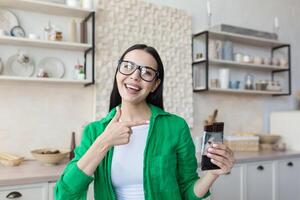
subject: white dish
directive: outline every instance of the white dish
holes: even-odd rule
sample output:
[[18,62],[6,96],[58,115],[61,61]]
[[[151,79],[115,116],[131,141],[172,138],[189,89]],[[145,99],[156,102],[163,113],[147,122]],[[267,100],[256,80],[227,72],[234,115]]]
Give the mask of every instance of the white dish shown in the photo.
[[40,61],[38,65],[38,70],[36,71],[39,71],[39,69],[43,69],[48,74],[50,78],[63,78],[63,77],[65,73],[65,68],[64,64],[60,59],[53,57],[46,57]]
[[9,34],[10,36],[10,32],[13,27],[18,26],[19,26],[19,22],[17,17],[10,11],[5,9],[0,9],[0,29],[4,30],[8,36]]
[[24,64],[23,64],[18,61],[18,54],[17,54],[8,58],[7,63],[6,62],[7,66],[9,75],[16,76],[24,77],[28,77],[32,76],[35,70],[35,64],[33,60],[31,59],[29,59],[29,62]]

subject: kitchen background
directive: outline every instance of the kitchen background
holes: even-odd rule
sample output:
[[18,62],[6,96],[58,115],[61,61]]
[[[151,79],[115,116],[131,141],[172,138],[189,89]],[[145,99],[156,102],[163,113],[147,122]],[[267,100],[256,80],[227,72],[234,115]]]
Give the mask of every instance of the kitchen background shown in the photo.
[[[298,55],[300,51],[300,28],[299,24],[300,2],[296,0],[248,0],[163,0],[81,0],[82,5],[76,5],[80,0],[0,0],[0,169],[0,199],[22,195],[24,200],[52,200],[55,184],[67,162],[65,158],[70,153],[62,148],[70,148],[72,131],[76,133],[77,144],[79,143],[83,127],[90,122],[103,117],[107,113],[110,92],[118,58],[130,45],[137,43],[146,43],[157,48],[165,65],[164,101],[166,110],[184,117],[189,124],[196,146],[198,166],[198,172],[202,177],[200,146],[204,120],[213,120],[211,116],[214,110],[218,109],[217,121],[225,121],[226,143],[235,151],[236,163],[230,173],[219,178],[212,187],[210,200],[226,199],[239,200],[275,200],[300,199],[300,151],[298,128],[300,117],[300,84],[298,80],[300,59]],[[271,70],[283,69],[288,72],[287,54],[283,54],[283,66],[261,64],[261,60],[256,58],[253,63],[247,63],[250,59],[237,53],[264,58],[270,57],[270,49],[264,49],[252,44],[260,40],[259,45],[284,42],[291,45],[291,65],[292,95],[280,96],[273,96],[269,93],[281,94],[281,91],[259,90],[244,90],[246,73],[254,74],[255,81],[270,79]],[[209,91],[192,91],[200,88],[197,81],[202,84],[205,79],[203,56],[205,52],[202,40],[192,35],[207,29],[210,21],[212,26],[225,24],[269,32],[275,31],[279,36],[278,41],[255,38],[237,34],[233,38],[241,41],[232,43],[225,38],[223,42],[209,40]],[[219,78],[220,84],[225,76],[218,76],[221,72],[226,75],[227,71],[221,68],[229,69],[230,79],[241,81],[240,90],[215,88],[210,79]],[[95,48],[95,84],[84,87],[92,82],[92,51],[87,52],[86,79],[83,68],[85,50]],[[279,76],[284,91],[287,92],[288,76]],[[18,24],[22,27],[12,28],[11,33],[17,37],[7,36],[3,29],[9,29]],[[90,185],[87,195],[89,200],[93,199],[93,184]],[[94,10],[95,12],[95,47],[92,38]],[[222,57],[213,57],[220,49],[224,50]],[[56,150],[48,149],[32,152],[32,149],[52,147]],[[86,24],[81,21],[87,16],[92,16]],[[223,36],[232,33],[218,32]],[[281,138],[273,134],[279,134],[284,139],[276,142]],[[216,48],[219,43],[223,44],[222,48]],[[230,54],[232,59],[225,59]],[[195,64],[195,59],[202,63]],[[258,137],[252,134],[263,134]],[[227,137],[233,134],[237,136]]]
[[[297,81],[298,67],[300,59],[297,55],[299,48],[299,38],[300,28],[297,21],[299,17],[300,2],[295,0],[279,1],[281,0],[249,1],[228,0],[224,1],[211,0],[212,25],[223,24],[228,24],[271,32],[273,31],[274,17],[278,17],[280,26],[279,33],[279,40],[292,44],[292,96],[276,97],[261,95],[226,94],[205,92],[197,93],[192,93],[191,79],[188,75],[179,80],[188,85],[180,86],[179,82],[169,83],[171,88],[181,87],[185,89],[186,94],[181,97],[183,101],[169,102],[165,107],[184,116],[189,122],[193,136],[199,136],[202,131],[203,121],[216,107],[219,111],[218,120],[226,122],[226,134],[237,132],[249,132],[266,133],[270,131],[269,122],[270,112],[297,109],[296,92],[300,86]],[[71,132],[75,130],[79,141],[82,126],[88,122],[101,117],[107,112],[108,98],[107,93],[110,89],[110,82],[106,83],[100,80],[105,80],[102,74],[97,74],[97,80],[101,85],[85,87],[79,85],[59,83],[27,82],[1,81],[0,88],[0,108],[1,112],[0,119],[0,151],[4,151],[28,156],[31,149],[48,146],[59,147],[69,147]],[[158,1],[154,0],[146,0],[153,8],[162,9],[173,8],[174,12],[179,12],[182,16],[186,17],[185,21],[191,20],[191,27],[187,27],[188,37],[190,37],[190,29],[194,33],[207,29],[207,8],[206,1],[191,0],[187,1],[173,0]],[[42,28],[48,24],[49,16],[15,10],[14,11],[26,31],[41,34]],[[74,65],[81,54],[72,52],[49,49],[40,50],[35,48],[16,47],[24,50],[38,59],[49,55],[58,57],[66,61],[68,65]],[[72,18],[51,17],[51,22],[59,25],[67,40],[68,25]],[[110,32],[101,32],[101,18],[96,17],[97,31],[96,44],[105,43],[105,34],[109,39]],[[112,59],[108,65],[100,65],[103,51],[100,44],[96,51],[97,68],[98,72],[107,67],[115,67],[115,63]],[[17,49],[13,46],[7,45],[0,45],[1,57],[4,61]],[[107,52],[109,58],[116,58],[128,46],[126,42]],[[101,9],[107,1],[95,1],[96,16],[101,16]],[[186,61],[183,69],[189,74],[190,61]],[[178,53],[189,54],[189,50]],[[103,73],[111,74],[114,69]],[[169,94],[179,94],[173,90]],[[166,60],[167,64],[172,65],[171,61]],[[137,42],[142,42],[141,38],[137,38]],[[105,9],[103,14],[110,11]],[[187,109],[181,110],[182,105]],[[189,99],[184,103],[184,98]],[[72,77],[71,73],[66,76]],[[168,47],[172,48],[172,43]],[[193,95],[192,100],[189,95]]]

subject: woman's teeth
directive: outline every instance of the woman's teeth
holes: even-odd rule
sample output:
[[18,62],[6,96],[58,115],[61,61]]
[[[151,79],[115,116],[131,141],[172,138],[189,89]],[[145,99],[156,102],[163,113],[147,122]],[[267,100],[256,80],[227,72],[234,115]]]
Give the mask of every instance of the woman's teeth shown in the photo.
[[136,91],[140,91],[141,89],[138,87],[132,85],[126,84],[125,83],[126,88],[128,88]]

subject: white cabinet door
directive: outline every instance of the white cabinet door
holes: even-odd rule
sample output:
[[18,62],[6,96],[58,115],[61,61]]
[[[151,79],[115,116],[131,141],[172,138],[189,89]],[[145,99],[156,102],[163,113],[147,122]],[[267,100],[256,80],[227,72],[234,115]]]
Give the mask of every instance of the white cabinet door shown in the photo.
[[246,186],[247,200],[270,200],[274,199],[274,190],[273,192],[274,184],[274,179],[273,175],[274,171],[274,166],[272,162],[258,162],[254,163],[249,163],[247,164],[246,177]]
[[48,200],[48,183],[43,183],[39,184],[21,185],[12,186],[0,187],[0,199],[3,200],[13,199],[28,200]]
[[54,196],[54,190],[56,183],[57,182],[49,182],[48,187],[49,194],[48,195],[48,200],[54,200],[55,199]]
[[278,179],[277,177],[278,185],[278,200],[279,200],[300,199],[300,159],[291,159],[287,160],[282,160],[278,162]]
[[211,200],[242,200],[243,198],[243,169],[244,171],[243,165],[235,165],[232,169],[230,174],[224,175],[219,177],[213,185],[211,189]]

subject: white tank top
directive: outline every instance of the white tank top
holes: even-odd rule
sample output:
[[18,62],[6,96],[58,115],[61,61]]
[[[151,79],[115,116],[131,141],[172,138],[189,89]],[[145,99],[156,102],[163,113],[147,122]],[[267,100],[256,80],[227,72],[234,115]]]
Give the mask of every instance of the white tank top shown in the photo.
[[111,174],[112,183],[116,194],[117,200],[144,200],[143,177],[143,169],[144,151],[148,134],[149,124],[143,125],[132,127],[132,134],[130,138],[130,142],[128,144],[124,145],[115,146],[114,149],[112,161]]

